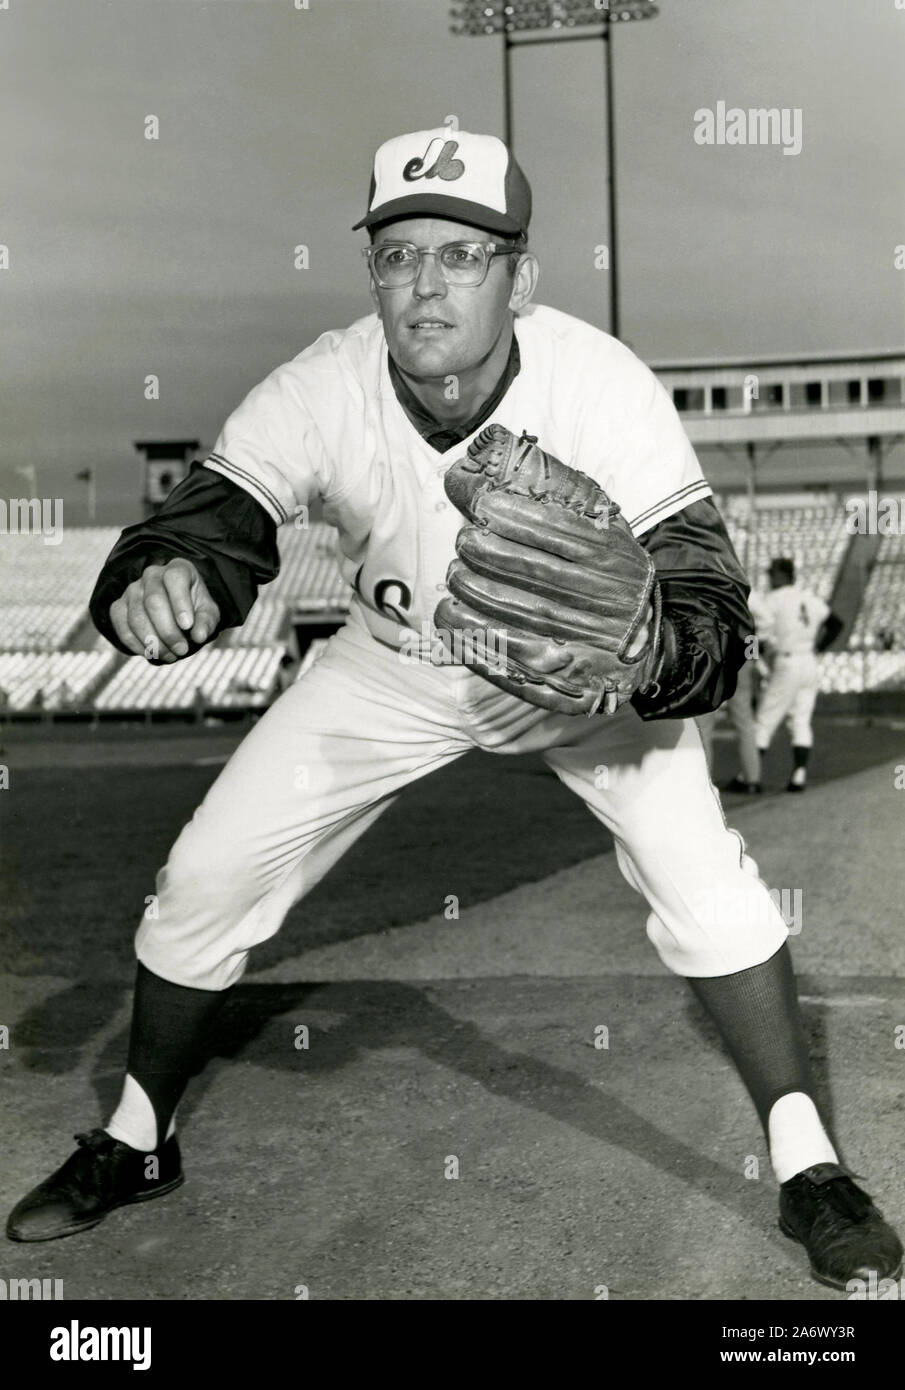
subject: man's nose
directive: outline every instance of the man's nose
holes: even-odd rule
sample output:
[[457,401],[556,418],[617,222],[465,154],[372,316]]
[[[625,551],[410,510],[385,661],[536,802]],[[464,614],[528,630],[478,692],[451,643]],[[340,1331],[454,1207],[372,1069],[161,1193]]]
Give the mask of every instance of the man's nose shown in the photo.
[[426,254],[421,257],[419,270],[413,288],[414,295],[421,299],[432,297],[445,297],[447,287],[440,270],[436,254]]

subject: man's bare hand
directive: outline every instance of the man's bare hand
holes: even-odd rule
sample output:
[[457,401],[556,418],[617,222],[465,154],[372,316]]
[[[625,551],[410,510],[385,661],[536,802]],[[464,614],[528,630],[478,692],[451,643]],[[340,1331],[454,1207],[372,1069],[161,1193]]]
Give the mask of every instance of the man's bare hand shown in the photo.
[[110,620],[119,639],[130,651],[151,661],[171,664],[190,652],[189,640],[196,645],[202,645],[215,630],[220,617],[219,609],[194,565],[188,559],[176,558],[163,565],[149,565],[110,607]]
[[653,618],[653,604],[649,603],[647,609],[643,626],[638,632],[634,640],[626,652],[626,659],[632,660],[644,650],[649,640],[650,632],[650,624]]
[[[650,634],[650,624],[653,619],[653,604],[649,602],[643,626],[638,632],[634,640],[626,652],[626,659],[631,660],[638,656],[646,648]],[[618,708],[618,694],[614,691],[610,691],[605,697],[599,711],[606,715],[615,714]]]

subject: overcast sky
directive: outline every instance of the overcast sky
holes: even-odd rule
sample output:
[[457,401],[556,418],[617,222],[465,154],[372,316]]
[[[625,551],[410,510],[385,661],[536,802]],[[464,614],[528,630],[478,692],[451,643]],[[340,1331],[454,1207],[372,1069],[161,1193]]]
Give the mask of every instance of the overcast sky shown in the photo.
[[[23,494],[16,465],[35,463],[42,495],[64,497],[70,523],[85,521],[85,489],[73,475],[90,464],[97,470],[100,520],[126,522],[139,515],[135,438],[196,437],[210,447],[222,421],[252,385],[327,329],[343,326],[371,308],[353,223],[364,211],[372,151],[383,138],[457,117],[462,127],[502,134],[500,41],[448,35],[449,0],[310,0],[306,11],[290,0],[11,0],[0,12],[0,243],[9,247],[9,269],[0,270],[0,497]],[[617,27],[615,50],[623,337],[648,361],[803,352],[868,352],[905,346],[905,272],[894,269],[895,247],[905,241],[905,12],[892,0],[662,0],[658,19]],[[602,45],[598,41],[515,53],[515,145],[535,192],[534,244],[543,266],[538,299],[607,327],[607,274],[594,267],[594,247],[607,242]],[[781,147],[696,144],[694,112],[731,106],[801,109],[802,152],[785,156]],[[143,398],[147,375],[159,376],[160,400]],[[293,248],[309,247],[309,270],[294,269]],[[148,115],[159,120],[159,140],[144,138]]]

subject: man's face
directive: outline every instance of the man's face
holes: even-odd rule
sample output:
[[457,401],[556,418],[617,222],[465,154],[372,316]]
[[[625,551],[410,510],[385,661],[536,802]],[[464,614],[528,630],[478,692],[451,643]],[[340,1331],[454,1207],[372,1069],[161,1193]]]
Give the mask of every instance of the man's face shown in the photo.
[[[435,256],[425,256],[415,282],[400,289],[382,289],[372,284],[372,292],[383,326],[391,356],[403,371],[419,379],[443,378],[476,368],[490,353],[511,320],[512,312],[528,302],[534,285],[533,259],[529,256],[513,278],[505,257],[492,258],[483,284],[469,287],[446,285]],[[376,230],[373,245],[395,241],[409,242],[419,248],[436,247],[455,241],[505,242],[507,238],[468,225],[426,216],[394,222]]]

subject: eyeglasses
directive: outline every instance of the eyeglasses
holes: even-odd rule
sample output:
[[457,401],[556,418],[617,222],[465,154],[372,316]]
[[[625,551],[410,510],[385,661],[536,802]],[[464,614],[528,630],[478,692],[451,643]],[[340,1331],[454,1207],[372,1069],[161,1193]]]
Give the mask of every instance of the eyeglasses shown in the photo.
[[448,285],[474,287],[483,283],[488,273],[490,262],[494,257],[519,253],[517,246],[501,246],[494,242],[452,242],[439,247],[418,247],[408,242],[384,242],[378,245],[363,248],[362,253],[368,261],[372,276],[379,287],[387,289],[404,288],[414,283],[421,271],[422,260],[425,255],[436,256],[442,277]]

